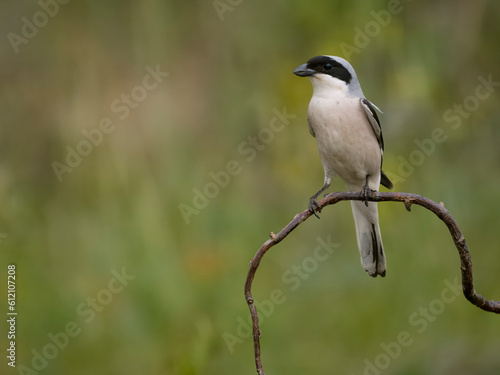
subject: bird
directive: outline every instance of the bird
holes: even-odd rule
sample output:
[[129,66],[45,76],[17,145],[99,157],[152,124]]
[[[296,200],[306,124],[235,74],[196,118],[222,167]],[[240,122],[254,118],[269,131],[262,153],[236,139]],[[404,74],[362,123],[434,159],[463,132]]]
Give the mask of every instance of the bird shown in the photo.
[[379,189],[381,184],[391,190],[394,185],[382,170],[384,144],[381,127],[377,111],[382,113],[378,107],[365,98],[355,70],[347,60],[337,56],[321,55],[312,58],[295,69],[293,73],[300,77],[308,77],[313,87],[313,93],[308,107],[307,120],[310,134],[316,138],[318,149],[324,172],[324,186],[310,198],[308,207],[312,214],[319,218],[320,206],[316,198],[329,187],[333,178],[339,176],[345,183],[349,191],[363,193],[365,201],[351,201],[352,210],[355,224],[357,241],[362,266],[371,277],[386,276],[386,260],[380,231],[377,202],[367,202],[367,197]]

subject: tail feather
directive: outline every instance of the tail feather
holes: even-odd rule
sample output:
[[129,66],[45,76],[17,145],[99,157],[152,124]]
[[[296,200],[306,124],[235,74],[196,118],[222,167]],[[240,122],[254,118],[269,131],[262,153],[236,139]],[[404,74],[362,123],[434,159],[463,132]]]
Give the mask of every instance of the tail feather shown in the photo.
[[367,207],[364,202],[358,201],[351,201],[356,230],[357,241],[361,259],[361,264],[371,277],[375,277],[378,275],[384,277],[386,273],[386,261],[380,231],[378,220],[378,212],[377,203],[373,202],[369,202]]
[[393,184],[385,173],[381,170],[381,179],[380,183],[384,186],[389,189],[391,189],[393,188]]

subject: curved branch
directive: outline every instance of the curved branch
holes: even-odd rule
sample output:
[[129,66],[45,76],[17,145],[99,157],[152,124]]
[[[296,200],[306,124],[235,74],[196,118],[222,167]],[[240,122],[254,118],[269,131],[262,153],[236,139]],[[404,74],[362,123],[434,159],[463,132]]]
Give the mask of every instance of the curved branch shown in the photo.
[[[458,225],[443,204],[438,204],[423,196],[408,193],[392,192],[374,193],[366,199],[369,201],[380,202],[386,201],[403,202],[409,212],[412,204],[417,204],[432,212],[444,222],[449,230],[459,254],[461,262],[462,288],[465,298],[473,304],[483,310],[500,314],[500,301],[488,300],[474,290],[473,285],[472,266],[470,254],[464,237]],[[250,310],[253,326],[253,334],[255,359],[258,375],[264,375],[261,359],[260,342],[260,333],[257,311],[251,292],[253,280],[262,258],[269,249],[283,240],[299,225],[313,215],[307,210],[296,215],[292,221],[277,234],[271,233],[271,238],[264,243],[251,261],[245,285],[245,297]],[[319,202],[320,209],[346,200],[366,200],[365,196],[356,192],[336,192],[328,195]]]

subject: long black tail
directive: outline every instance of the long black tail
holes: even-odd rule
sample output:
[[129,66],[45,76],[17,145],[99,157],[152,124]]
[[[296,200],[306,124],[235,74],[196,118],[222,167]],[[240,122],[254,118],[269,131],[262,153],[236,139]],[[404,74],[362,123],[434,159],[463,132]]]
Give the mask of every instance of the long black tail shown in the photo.
[[377,203],[373,202],[369,202],[367,207],[363,201],[351,201],[352,208],[356,229],[357,241],[361,259],[361,264],[371,277],[375,277],[378,275],[384,277],[386,273],[386,261],[381,236],[378,218],[378,210]]

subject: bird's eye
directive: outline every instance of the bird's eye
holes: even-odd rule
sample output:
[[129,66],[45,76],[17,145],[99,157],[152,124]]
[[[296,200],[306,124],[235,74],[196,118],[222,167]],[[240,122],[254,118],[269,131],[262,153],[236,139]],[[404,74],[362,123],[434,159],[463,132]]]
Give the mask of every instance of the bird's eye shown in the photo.
[[323,67],[325,70],[329,70],[332,69],[332,64],[330,63],[325,63],[323,66]]

